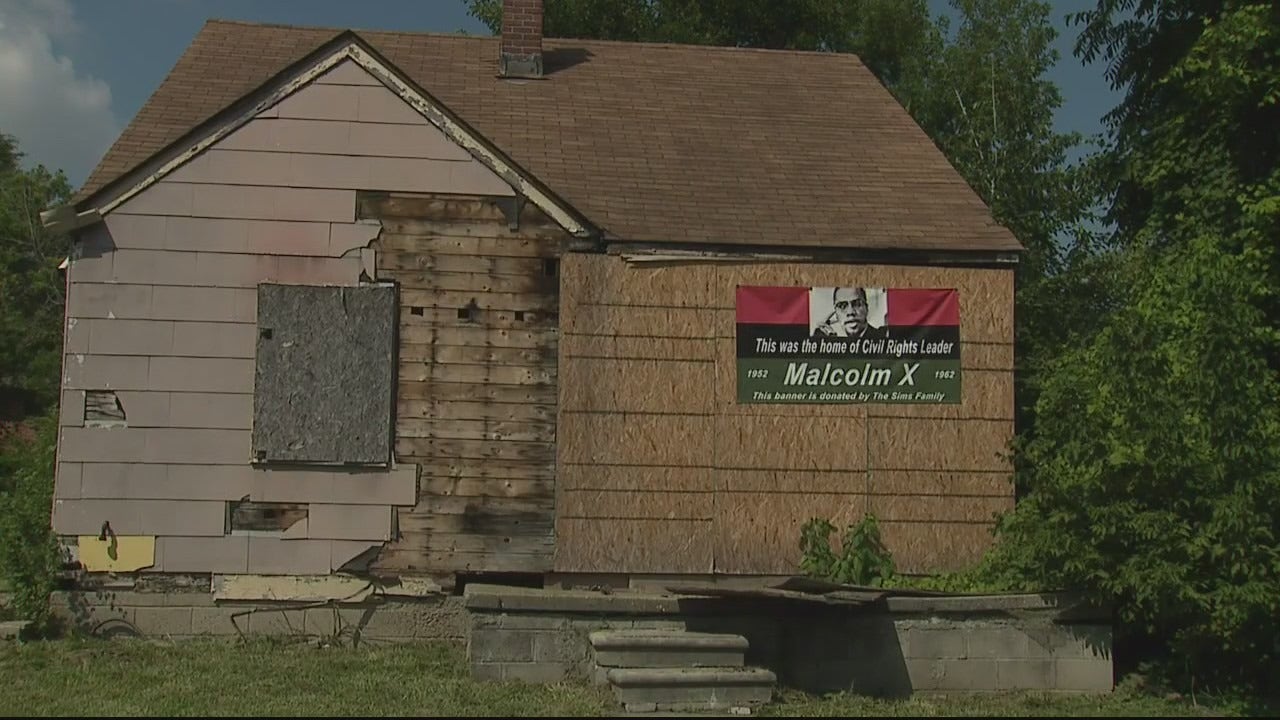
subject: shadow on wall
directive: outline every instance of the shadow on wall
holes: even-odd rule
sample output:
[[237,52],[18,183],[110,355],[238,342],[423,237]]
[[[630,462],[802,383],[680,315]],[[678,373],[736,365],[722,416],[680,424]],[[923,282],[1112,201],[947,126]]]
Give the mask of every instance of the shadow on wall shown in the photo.
[[1051,611],[990,611],[955,613],[895,613],[879,604],[858,608],[816,608],[799,612],[794,605],[761,605],[716,615],[688,614],[686,627],[693,632],[739,633],[749,641],[746,663],[774,670],[780,685],[814,693],[846,692],[901,699],[921,690],[961,691],[1030,690],[1110,691],[1114,684],[1110,619],[1091,615],[1077,618]]

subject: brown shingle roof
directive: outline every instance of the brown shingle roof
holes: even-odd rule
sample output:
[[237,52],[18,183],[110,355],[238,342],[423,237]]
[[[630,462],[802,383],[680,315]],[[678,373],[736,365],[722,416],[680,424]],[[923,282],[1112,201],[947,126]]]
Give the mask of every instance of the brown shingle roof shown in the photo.
[[[359,32],[361,38],[598,227],[624,240],[958,250],[1020,250],[1011,232],[993,222],[989,210],[898,103],[854,55],[577,40],[545,40],[547,78],[519,83],[496,78],[497,39],[407,32]],[[87,197],[337,35],[341,30],[209,21],[95,169],[78,197]]]

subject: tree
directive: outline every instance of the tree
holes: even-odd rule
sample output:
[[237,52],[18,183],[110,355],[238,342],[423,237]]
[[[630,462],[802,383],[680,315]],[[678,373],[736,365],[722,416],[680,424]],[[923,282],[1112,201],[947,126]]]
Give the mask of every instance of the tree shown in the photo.
[[[939,45],[938,29],[931,23],[925,0],[793,0],[784,3],[774,0],[550,0],[545,4],[544,31],[548,37],[578,38],[804,50],[855,52],[889,87],[907,92],[918,85]],[[468,0],[469,12],[496,34],[501,30],[501,0]]]
[[1108,217],[1115,225],[1111,256],[1117,294],[1095,337],[1065,351],[1046,368],[1035,433],[1018,450],[1030,494],[1001,524],[999,550],[1005,566],[1043,583],[1084,587],[1097,600],[1116,604],[1126,631],[1152,637],[1177,654],[1187,682],[1268,685],[1280,679],[1280,382],[1276,372],[1280,351],[1276,243],[1280,233],[1280,89],[1280,14],[1267,2],[1158,3],[1100,0],[1097,9],[1080,16],[1087,25],[1078,50],[1086,59],[1106,59],[1113,83],[1128,93],[1109,118],[1110,137],[1099,176],[1108,192]]
[[19,166],[21,154],[13,138],[0,133],[0,416],[36,414],[55,403],[59,389],[64,285],[58,267],[68,250],[67,238],[52,235],[43,228],[38,213],[68,199],[72,191],[62,172],[52,174],[41,165],[26,171]]
[[[924,0],[800,0],[793,2],[753,0],[547,0],[544,20],[547,36],[854,52],[896,97],[1003,223],[1028,248],[1018,267],[1017,327],[1018,403],[1022,428],[1032,427],[1038,363],[1081,334],[1093,332],[1095,314],[1108,298],[1099,283],[1103,268],[1094,269],[1093,238],[1086,230],[1096,193],[1089,164],[1070,164],[1068,154],[1084,140],[1077,134],[1055,132],[1052,121],[1063,99],[1046,74],[1058,59],[1049,3],[1032,0],[950,0],[956,30],[946,16],[934,21]],[[501,0],[469,0],[470,11],[496,33],[501,26]]]
[[928,75],[913,112],[918,122],[991,209],[996,220],[1010,229],[1026,249],[1017,269],[1016,351],[1020,428],[1031,431],[1039,365],[1079,334],[1092,332],[1094,311],[1107,295],[1094,286],[1092,236],[1085,230],[1096,197],[1089,163],[1070,164],[1067,155],[1085,141],[1078,133],[1056,132],[1053,117],[1063,103],[1059,89],[1046,77],[1059,58],[1053,44],[1057,34],[1050,21],[1050,4],[1029,0],[952,0],[955,29],[945,15],[938,23],[947,41]]

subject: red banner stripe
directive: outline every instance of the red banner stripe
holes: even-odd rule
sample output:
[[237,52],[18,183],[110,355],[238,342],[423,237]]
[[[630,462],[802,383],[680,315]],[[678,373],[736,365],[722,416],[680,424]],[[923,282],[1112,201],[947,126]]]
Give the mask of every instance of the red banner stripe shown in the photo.
[[809,287],[779,287],[741,286],[737,289],[736,306],[736,321],[740,323],[761,324],[796,324],[809,325]]
[[953,289],[892,289],[886,289],[887,316],[886,323],[891,326],[904,326],[921,325],[925,326],[960,325],[958,292]]

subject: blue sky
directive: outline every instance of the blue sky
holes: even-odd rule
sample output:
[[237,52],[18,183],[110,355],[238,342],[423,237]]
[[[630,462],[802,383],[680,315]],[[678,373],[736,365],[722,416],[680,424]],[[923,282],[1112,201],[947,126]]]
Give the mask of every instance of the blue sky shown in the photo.
[[[487,29],[467,15],[464,0],[0,0],[0,131],[16,136],[29,161],[64,170],[74,186],[81,183],[106,149],[164,77],[205,20],[214,17],[265,22],[373,29],[388,29],[487,34]],[[1065,102],[1056,119],[1059,129],[1093,134],[1101,131],[1100,118],[1119,98],[1107,85],[1100,65],[1084,65],[1071,54],[1078,28],[1066,26],[1063,17],[1092,5],[1084,0],[1051,0],[1053,18],[1061,33],[1056,44],[1061,57],[1050,77],[1061,87]],[[946,5],[945,0],[929,0],[938,10]]]

